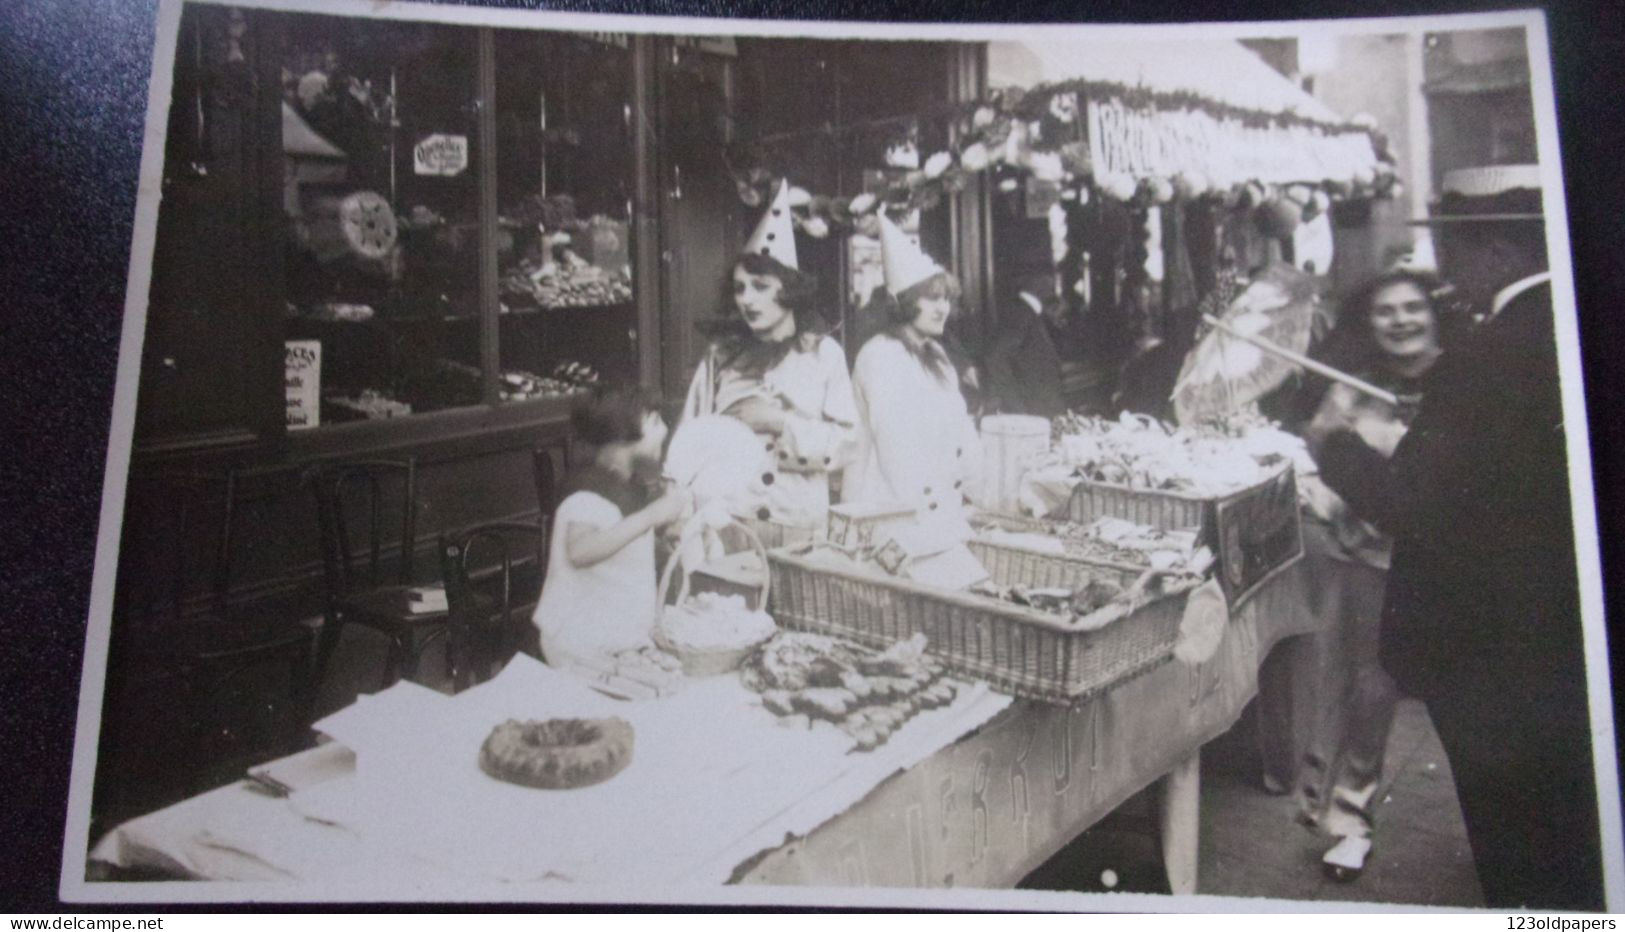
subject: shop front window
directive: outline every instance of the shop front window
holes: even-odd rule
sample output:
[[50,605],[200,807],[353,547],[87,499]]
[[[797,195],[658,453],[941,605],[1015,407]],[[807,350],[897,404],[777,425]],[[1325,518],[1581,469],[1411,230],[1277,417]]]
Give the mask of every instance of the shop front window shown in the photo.
[[636,379],[635,327],[636,323],[630,252],[631,159],[631,53],[624,36],[583,37],[547,33],[499,32],[495,38],[498,233],[496,239],[500,303],[500,401],[571,395],[605,379]]
[[481,401],[477,53],[474,31],[434,25],[363,22],[315,15],[288,17],[283,65],[283,133],[289,428],[386,418],[477,404]]

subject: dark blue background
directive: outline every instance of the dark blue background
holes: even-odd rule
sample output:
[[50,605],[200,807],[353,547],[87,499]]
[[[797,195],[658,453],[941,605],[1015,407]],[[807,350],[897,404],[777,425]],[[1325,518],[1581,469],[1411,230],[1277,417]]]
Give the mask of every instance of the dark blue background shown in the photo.
[[[8,0],[0,6],[0,360],[0,450],[0,746],[0,911],[58,911],[56,893],[83,645],[154,35],[156,0]],[[1549,12],[1575,264],[1606,575],[1619,580],[1624,497],[1617,491],[1625,474],[1625,360],[1618,358],[1625,336],[1625,202],[1621,184],[1625,131],[1619,91],[1625,87],[1625,3],[1551,2]],[[1306,4],[1260,0],[1214,4],[1160,0],[954,2],[943,4],[832,0],[746,2],[670,0],[663,2],[508,2],[491,6],[764,18],[1096,22],[1279,19],[1485,11],[1529,4],[1339,0]],[[1625,670],[1620,637],[1612,648],[1616,680]],[[1612,615],[1625,605],[1611,594]]]

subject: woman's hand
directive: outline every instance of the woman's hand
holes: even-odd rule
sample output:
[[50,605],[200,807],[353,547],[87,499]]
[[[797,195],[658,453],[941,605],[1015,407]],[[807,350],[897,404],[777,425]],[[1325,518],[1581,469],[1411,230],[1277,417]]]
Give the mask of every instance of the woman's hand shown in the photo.
[[1328,391],[1311,422],[1304,428],[1304,437],[1313,454],[1328,437],[1339,431],[1351,431],[1355,430],[1358,398],[1354,390],[1340,384],[1334,384]]
[[725,413],[743,422],[755,432],[761,434],[777,435],[782,434],[785,428],[787,413],[781,404],[760,396],[752,396],[736,402],[727,409]]
[[1398,444],[1406,432],[1406,427],[1400,421],[1367,416],[1359,418],[1354,425],[1354,431],[1366,444],[1387,458],[1391,458]]

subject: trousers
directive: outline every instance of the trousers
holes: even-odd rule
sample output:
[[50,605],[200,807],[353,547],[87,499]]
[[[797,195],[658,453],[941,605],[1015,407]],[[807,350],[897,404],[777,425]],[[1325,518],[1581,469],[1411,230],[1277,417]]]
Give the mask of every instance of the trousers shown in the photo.
[[1603,910],[1600,832],[1584,682],[1562,677],[1534,677],[1508,673],[1513,661],[1491,671],[1470,663],[1464,672],[1482,675],[1431,695],[1426,703],[1451,767],[1486,905],[1495,908]]

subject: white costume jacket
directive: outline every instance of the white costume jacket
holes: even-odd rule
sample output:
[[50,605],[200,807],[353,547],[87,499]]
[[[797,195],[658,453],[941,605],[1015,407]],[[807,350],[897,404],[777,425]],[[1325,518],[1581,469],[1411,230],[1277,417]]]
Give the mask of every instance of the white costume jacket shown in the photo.
[[931,523],[941,522],[945,531],[962,538],[970,535],[965,516],[965,498],[976,498],[981,461],[980,440],[950,363],[944,380],[931,373],[897,337],[882,333],[869,340],[860,351],[854,369],[854,390],[862,424],[856,463],[847,473],[845,500],[856,502],[897,502],[917,509],[922,520]]
[[800,527],[823,528],[830,503],[829,476],[848,466],[855,454],[858,417],[843,349],[831,338],[810,333],[791,338],[801,343],[761,377],[750,376],[722,364],[717,346],[710,347],[695,373],[683,410],[683,418],[726,413],[733,404],[756,395],[779,404],[788,412],[783,434],[758,434],[764,448],[759,476],[729,504],[735,515]]

